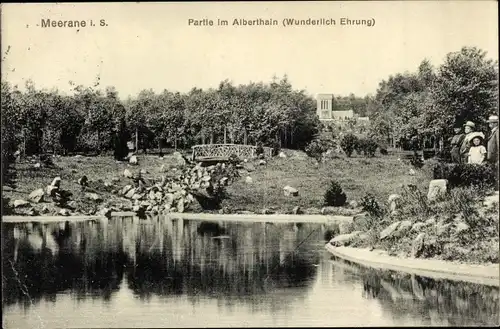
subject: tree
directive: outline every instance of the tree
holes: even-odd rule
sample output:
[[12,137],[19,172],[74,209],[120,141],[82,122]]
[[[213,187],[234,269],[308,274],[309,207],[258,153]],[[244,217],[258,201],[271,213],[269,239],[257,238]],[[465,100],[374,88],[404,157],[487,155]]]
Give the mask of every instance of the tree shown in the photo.
[[68,152],[72,152],[76,151],[78,138],[84,125],[85,119],[81,112],[78,111],[75,105],[75,100],[73,97],[63,96],[54,93],[50,95],[51,101],[51,107],[50,105],[44,136],[44,142],[45,148],[51,148],[55,151],[61,151],[65,156]]
[[29,155],[42,153],[42,145],[44,129],[45,128],[50,105],[45,93],[36,90],[33,81],[29,80],[25,83],[26,93],[15,93],[16,97],[16,109],[18,111],[18,123],[22,128],[23,148],[25,153]]
[[136,99],[129,100],[126,104],[126,118],[127,126],[134,132],[135,140],[135,148],[137,152],[139,148],[140,138],[141,134],[142,136],[143,148],[145,149],[148,137],[150,132],[147,125],[147,121],[148,115],[152,112],[151,109],[155,100],[155,93],[151,90],[142,90],[138,95]]
[[87,150],[91,150],[100,153],[105,150],[110,148],[111,144],[112,129],[114,125],[112,113],[109,104],[103,96],[100,90],[95,90],[90,87],[79,86],[74,89],[76,90],[75,99],[78,110],[85,119],[80,138],[80,146]]
[[469,120],[475,122],[479,131],[486,131],[486,120],[491,113],[496,113],[498,108],[498,62],[486,58],[487,53],[475,47],[464,47],[460,51],[449,53],[443,65],[439,68],[432,94],[436,106],[428,112],[426,120],[427,125],[435,126],[439,132],[447,137],[451,134],[451,128],[455,122],[462,123]]
[[2,185],[12,183],[11,178],[13,177],[9,175],[9,168],[14,159],[14,154],[19,143],[20,142],[19,137],[15,132],[20,130],[19,119],[19,113],[18,108],[15,103],[15,100],[13,96],[13,92],[9,83],[2,81],[1,84],[1,112],[2,114],[1,118],[2,122],[1,133],[2,148],[1,151],[2,181]]
[[173,143],[175,150],[177,147],[178,137],[184,133],[185,125],[185,114],[184,116],[185,108],[184,99],[180,93],[172,93],[165,90],[163,93],[158,96],[157,101],[153,107],[152,115],[148,119],[148,126],[155,136],[161,154],[161,144],[163,140],[168,139]]

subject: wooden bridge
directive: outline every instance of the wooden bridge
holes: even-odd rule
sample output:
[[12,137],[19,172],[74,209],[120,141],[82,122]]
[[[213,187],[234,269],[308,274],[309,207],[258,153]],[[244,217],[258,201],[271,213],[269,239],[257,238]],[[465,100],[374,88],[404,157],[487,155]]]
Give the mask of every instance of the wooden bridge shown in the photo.
[[[192,157],[193,161],[207,162],[228,161],[231,155],[235,154],[241,159],[249,159],[256,156],[257,147],[252,145],[232,144],[204,144],[202,145],[196,145],[192,147]],[[268,147],[264,147],[264,154],[266,158],[272,156],[272,149]]]

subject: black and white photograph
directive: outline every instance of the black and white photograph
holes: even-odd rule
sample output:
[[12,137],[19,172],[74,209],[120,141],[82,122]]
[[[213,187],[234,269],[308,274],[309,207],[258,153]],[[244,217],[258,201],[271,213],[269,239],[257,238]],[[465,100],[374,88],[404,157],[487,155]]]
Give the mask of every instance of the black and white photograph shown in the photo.
[[500,326],[499,207],[499,42],[497,1],[428,1],[243,1],[44,3],[1,3],[1,175],[2,328],[132,328],[339,327]]

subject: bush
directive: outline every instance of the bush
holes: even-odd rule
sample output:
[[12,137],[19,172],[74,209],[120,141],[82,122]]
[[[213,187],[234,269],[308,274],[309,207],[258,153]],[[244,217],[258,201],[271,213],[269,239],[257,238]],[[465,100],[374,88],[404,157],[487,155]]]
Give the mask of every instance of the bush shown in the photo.
[[388,151],[387,148],[379,145],[379,151],[381,155],[388,155]]
[[355,144],[354,147],[355,150],[358,155],[362,155],[365,148],[365,144],[366,140],[364,138],[360,138],[358,139],[357,139]]
[[416,168],[422,168],[424,164],[424,160],[423,162],[421,155],[420,157],[416,151],[415,150],[411,158],[410,159],[410,164]]
[[[198,196],[197,198],[199,202],[203,209],[220,209],[222,201],[228,198],[227,190],[225,185],[221,183],[222,178],[227,178],[229,183],[234,182],[235,178],[239,177],[239,174],[234,164],[230,163],[223,167],[219,162],[215,167],[211,175],[210,185],[206,188],[206,192],[207,192],[210,198],[206,198],[202,196]],[[193,194],[196,198],[197,195]]]
[[440,162],[438,162],[433,165],[432,169],[433,175],[433,179],[447,179],[449,180],[449,184],[451,184],[451,179],[450,181],[451,174],[455,169],[455,167],[459,164]]
[[495,169],[489,164],[480,165],[474,164],[461,164],[438,162],[433,167],[433,179],[447,179],[449,188],[462,187],[467,187],[474,186],[480,189],[487,189],[493,187],[495,183]]
[[477,251],[482,251],[480,257],[486,257],[484,247],[486,246],[481,246],[482,243],[492,239],[496,239],[496,244],[498,247],[498,237],[499,233],[498,218],[498,213],[496,209],[491,209],[484,211],[480,211],[480,191],[475,187],[460,187],[451,191],[443,204],[442,213],[456,215],[451,218],[457,219],[456,214],[459,214],[459,218],[463,220],[470,228],[460,233],[456,237],[460,245],[473,248]]
[[264,154],[264,149],[262,145],[263,144],[259,144],[258,146],[257,144],[256,151],[256,155],[258,156],[262,154]]
[[489,165],[467,164],[462,165],[455,167],[459,172],[460,181],[462,186],[473,186],[477,187],[481,189],[489,188],[494,186],[495,177],[495,173],[493,168]]
[[13,214],[13,209],[10,202],[11,201],[10,198],[5,198],[7,197],[2,196],[2,201],[1,214],[4,215],[9,215]]
[[358,142],[358,138],[355,135],[351,134],[347,134],[342,137],[341,142],[341,147],[348,157],[350,157],[357,146]]
[[39,156],[39,160],[44,167],[49,168],[56,168],[56,167],[53,161],[53,157],[51,155],[47,154],[40,154]]
[[436,158],[441,162],[449,163],[452,161],[450,151],[448,148],[446,148],[442,150],[436,152],[435,157]]
[[[367,239],[362,242],[366,247],[366,243],[367,244],[372,246],[378,242],[378,238],[379,232],[383,229],[386,224],[378,217],[370,215],[366,216],[362,216],[356,217],[353,223],[354,229],[356,231],[361,231],[367,233]],[[356,248],[356,243],[352,245]]]
[[306,146],[305,151],[308,156],[313,158],[317,160],[318,162],[321,161],[322,155],[323,153],[327,151],[327,146],[325,143],[318,139],[314,139]]
[[433,212],[428,201],[426,194],[420,190],[414,185],[404,186],[399,203],[399,207],[398,212],[401,217],[406,219],[409,218],[418,218],[425,219],[429,217]]
[[211,181],[214,186],[219,184],[220,180],[224,178],[228,178],[228,183],[234,182],[235,180],[236,179],[240,177],[239,173],[234,163],[229,163],[229,164],[223,167],[221,164],[217,164],[213,170],[211,174]]
[[241,161],[241,160],[238,155],[233,153],[233,154],[230,155],[228,163],[232,165],[236,165],[242,162]]
[[273,141],[271,145],[272,151],[272,156],[277,156],[279,153],[281,149],[281,148],[278,142],[277,141]]
[[363,139],[358,139],[358,140],[355,147],[357,153],[361,155],[362,154],[365,156],[371,157],[375,156],[375,153],[378,147],[377,143],[371,139],[367,138],[361,138]]
[[375,153],[378,147],[378,145],[375,141],[371,140],[367,140],[366,147],[365,145],[366,149],[367,156],[372,157],[376,156],[375,155]]
[[466,223],[473,226],[475,221],[476,223],[475,217],[478,216],[477,210],[474,206],[477,200],[478,196],[478,192],[476,188],[472,187],[465,188],[457,188],[450,191],[449,196],[446,201],[444,211],[449,214],[454,214],[461,213]]
[[381,218],[384,216],[385,212],[383,208],[378,203],[373,195],[369,193],[367,193],[362,197],[361,202],[362,209],[367,212],[370,216],[370,217],[377,218]]
[[343,191],[339,183],[335,181],[331,181],[329,186],[327,190],[324,195],[324,204],[327,206],[341,206],[345,205],[347,199],[346,195]]

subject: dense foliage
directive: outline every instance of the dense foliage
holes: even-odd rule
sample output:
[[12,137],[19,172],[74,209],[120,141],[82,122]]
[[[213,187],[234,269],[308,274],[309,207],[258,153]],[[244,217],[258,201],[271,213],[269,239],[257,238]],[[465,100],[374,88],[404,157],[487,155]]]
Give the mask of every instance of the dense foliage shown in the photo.
[[363,155],[369,157],[374,157],[378,146],[377,142],[369,138],[359,138],[356,143],[355,146],[356,151],[359,155]]
[[308,156],[313,158],[320,162],[323,158],[325,152],[333,150],[337,147],[334,138],[335,137],[330,137],[326,138],[322,136],[317,136],[305,147],[305,151]]
[[474,47],[464,47],[459,51],[448,53],[441,67],[435,68],[426,59],[420,64],[416,72],[411,73],[407,72],[394,75],[380,83],[373,102],[370,106],[370,135],[380,137],[389,142],[393,140],[398,144],[409,149],[421,148],[425,138],[436,137],[434,141],[445,140],[453,134],[453,127],[455,123],[462,124],[469,120],[476,123],[476,130],[486,132],[488,127],[486,121],[489,115],[497,112],[498,104],[498,62],[486,58],[486,52]]
[[358,137],[353,134],[349,133],[345,135],[341,138],[340,144],[341,146],[343,151],[345,152],[348,157],[350,157],[358,144]]
[[450,187],[470,187],[489,188],[493,186],[495,181],[495,169],[489,165],[465,164],[459,164],[439,162],[433,165],[433,175],[434,179],[447,179]]
[[73,152],[102,153],[114,149],[116,157],[121,157],[124,151],[117,151],[116,147],[123,149],[116,139],[135,137],[140,149],[161,148],[166,146],[187,148],[198,143],[217,143],[262,144],[278,150],[282,147],[302,150],[318,132],[319,120],[315,114],[316,101],[302,91],[295,91],[285,76],[280,82],[274,80],[268,84],[258,83],[236,86],[227,81],[222,81],[217,89],[202,90],[196,88],[185,94],[175,93],[166,90],[158,94],[151,90],[143,90],[136,97],[121,101],[115,89],[110,87],[103,92],[90,87],[77,86],[73,88],[74,94],[70,96],[62,95],[55,91],[37,90],[30,80],[26,85],[26,91],[22,91],[2,81],[2,140],[6,154],[12,154],[17,148],[27,155],[51,152],[62,154]]
[[374,196],[370,193],[366,193],[362,198],[360,203],[362,207],[362,209],[368,213],[372,218],[382,218],[385,213],[383,207],[379,204]]
[[318,139],[314,139],[306,146],[305,151],[308,156],[313,158],[317,160],[319,162],[322,158],[322,154],[327,151],[327,147],[326,146],[322,141]]
[[[232,143],[270,146],[277,152],[281,148],[304,149],[309,143],[308,153],[317,158],[320,152],[319,145],[309,144],[323,127],[329,130],[339,139],[346,154],[350,157],[355,149],[367,156],[373,156],[376,142],[382,153],[389,145],[406,147],[413,150],[421,149],[426,138],[433,138],[430,143],[435,145],[451,136],[453,124],[470,120],[476,123],[478,131],[487,132],[486,118],[498,109],[498,62],[487,58],[485,52],[475,47],[465,47],[458,51],[447,54],[443,64],[435,68],[425,59],[415,71],[395,74],[382,81],[374,96],[359,97],[352,95],[345,97],[336,96],[334,110],[353,110],[358,116],[370,116],[370,123],[351,120],[333,124],[321,124],[316,115],[316,100],[304,92],[293,89],[286,76],[280,80],[274,79],[269,83],[252,83],[236,86],[227,80],[220,83],[218,87],[206,90],[195,88],[184,94],[165,90],[159,93],[145,89],[135,97],[122,100],[112,86],[103,91],[90,87],[78,86],[71,82],[73,95],[62,95],[56,91],[37,90],[31,81],[26,82],[26,90],[21,92],[17,87],[2,81],[2,161],[7,164],[16,149],[27,155],[51,152],[65,154],[74,152],[101,153],[114,149],[116,158],[121,158],[125,148],[117,139],[132,138],[139,150],[159,149],[160,153],[163,147],[185,148],[202,143]],[[357,145],[356,135],[363,135],[366,139]]]

